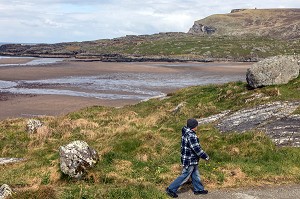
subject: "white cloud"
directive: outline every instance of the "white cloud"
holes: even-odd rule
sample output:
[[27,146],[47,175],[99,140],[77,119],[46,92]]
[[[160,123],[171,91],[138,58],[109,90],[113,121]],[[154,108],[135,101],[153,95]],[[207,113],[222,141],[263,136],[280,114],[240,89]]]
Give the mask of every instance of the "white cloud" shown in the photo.
[[145,0],[141,1],[131,0],[29,0],[0,0],[0,24],[1,28],[0,37],[0,41],[17,42],[52,42],[74,41],[93,40],[105,38],[111,38],[123,36],[127,34],[151,34],[161,32],[187,32],[195,21],[210,15],[218,13],[228,13],[231,9],[240,8],[286,8],[291,7],[296,8],[300,8],[300,1],[290,0],[283,0],[279,1],[271,0],[244,0],[240,1],[232,0],[223,1],[183,0]]

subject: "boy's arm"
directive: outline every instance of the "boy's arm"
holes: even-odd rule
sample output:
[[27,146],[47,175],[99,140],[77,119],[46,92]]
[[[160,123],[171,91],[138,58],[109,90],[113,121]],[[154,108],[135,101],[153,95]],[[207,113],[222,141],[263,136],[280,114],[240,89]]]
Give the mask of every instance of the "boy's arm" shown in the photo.
[[188,140],[192,150],[201,158],[207,160],[209,160],[209,157],[204,150],[203,151],[200,145],[196,136],[189,136],[189,139]]

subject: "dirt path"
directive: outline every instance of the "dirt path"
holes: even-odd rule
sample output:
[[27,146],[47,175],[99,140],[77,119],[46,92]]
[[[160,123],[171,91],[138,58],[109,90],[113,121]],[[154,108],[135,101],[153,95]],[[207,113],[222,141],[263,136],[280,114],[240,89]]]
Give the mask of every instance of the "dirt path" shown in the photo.
[[188,190],[185,192],[178,193],[179,197],[177,198],[186,199],[196,199],[200,198],[207,199],[296,199],[300,198],[300,184],[296,184],[298,185],[293,185],[271,186],[258,187],[248,188],[229,189],[213,190],[209,190],[209,194],[205,195],[194,195],[192,191]]

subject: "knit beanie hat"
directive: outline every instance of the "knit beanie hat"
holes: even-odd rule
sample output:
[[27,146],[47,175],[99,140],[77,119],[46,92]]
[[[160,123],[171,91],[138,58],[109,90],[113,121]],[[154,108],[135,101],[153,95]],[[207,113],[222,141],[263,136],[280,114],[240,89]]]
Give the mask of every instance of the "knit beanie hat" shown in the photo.
[[191,129],[192,129],[198,126],[198,121],[196,119],[192,118],[190,119],[188,119],[187,122],[187,127]]

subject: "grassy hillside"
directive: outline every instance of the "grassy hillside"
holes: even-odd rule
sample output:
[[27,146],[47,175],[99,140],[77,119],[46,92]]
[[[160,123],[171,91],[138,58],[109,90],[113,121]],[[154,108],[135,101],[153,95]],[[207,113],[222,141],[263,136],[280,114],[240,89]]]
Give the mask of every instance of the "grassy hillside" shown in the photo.
[[[272,86],[254,90],[247,90],[245,83],[239,82],[220,85],[194,86],[169,94],[167,99],[154,99],[134,105],[121,108],[91,107],[70,114],[62,117],[46,117],[41,119],[46,125],[35,134],[29,136],[25,130],[27,119],[13,119],[0,122],[0,157],[18,157],[26,158],[26,162],[1,166],[0,184],[7,183],[16,191],[12,198],[67,198],[150,198],[167,198],[164,192],[165,187],[180,173],[180,148],[181,128],[185,123],[186,119],[191,117],[200,118],[215,114],[227,109],[235,110],[277,100],[300,100],[300,77],[286,85],[278,86]],[[300,183],[300,148],[277,148],[262,132],[248,132],[244,134],[238,134],[234,133],[222,134],[211,124],[201,126],[198,130],[202,145],[211,158],[210,163],[200,162],[200,169],[204,183],[208,189],[227,187],[235,187],[266,184],[293,183]],[[97,150],[100,156],[100,161],[82,181],[75,181],[62,174],[59,169],[59,147],[77,139],[84,140],[91,146]],[[268,99],[257,99],[245,104],[244,102],[255,93],[263,93],[271,98]],[[177,112],[173,112],[174,108],[179,104],[184,102],[184,106]],[[300,108],[295,112],[300,113]]]
[[129,58],[133,57],[168,58],[175,58],[185,60],[220,60],[243,61],[256,61],[270,56],[300,54],[300,39],[289,40],[275,39],[269,37],[239,36],[208,36],[179,33],[162,33],[161,34],[134,36],[129,36],[108,40],[100,40],[88,42],[79,42],[55,44],[41,44],[32,46],[10,45],[0,47],[0,55],[7,55],[30,56],[37,56],[54,57],[59,56],[74,57],[80,59],[96,59],[103,60],[104,56],[112,57],[116,57],[120,56]]
[[[219,58],[236,60],[241,59],[246,60],[253,57],[254,59],[283,54],[300,54],[300,40],[285,41],[268,38],[250,37],[231,37],[227,36],[221,37],[208,37],[197,35],[182,34],[182,35],[159,36],[151,38],[151,36],[147,39],[141,36],[120,38],[119,44],[116,40],[106,41],[102,41],[100,40],[91,45],[86,45],[82,46],[82,50],[89,53],[115,53],[131,55],[148,56],[168,56],[179,57],[177,56],[193,58]],[[104,44],[108,42],[108,46]]]

